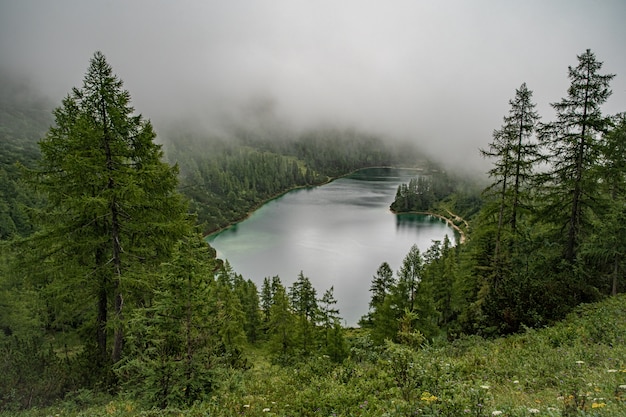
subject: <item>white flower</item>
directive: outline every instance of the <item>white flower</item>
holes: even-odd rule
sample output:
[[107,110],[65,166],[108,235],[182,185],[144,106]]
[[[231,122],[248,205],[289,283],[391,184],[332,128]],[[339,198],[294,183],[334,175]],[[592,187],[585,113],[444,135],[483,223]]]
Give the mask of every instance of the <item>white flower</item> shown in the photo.
[[481,385],[480,387],[484,389],[488,389],[491,387],[488,385]]
[[261,411],[265,412],[269,412],[270,410],[270,408],[265,408]]
[[619,371],[615,369],[614,369],[610,369],[606,371],[609,373],[615,373]]
[[519,380],[515,380],[514,379],[513,384],[519,384]]
[[529,408],[528,411],[531,414],[537,414],[541,411],[539,409],[533,408]]
[[251,406],[248,404],[244,404],[243,406],[244,408],[248,408]]
[[626,390],[626,385],[619,385],[618,388],[624,390]]
[[499,410],[495,410],[491,413],[493,417],[494,416],[497,416],[502,414],[503,412]]
[[575,363],[580,365],[586,363],[583,361],[579,360],[578,359]]

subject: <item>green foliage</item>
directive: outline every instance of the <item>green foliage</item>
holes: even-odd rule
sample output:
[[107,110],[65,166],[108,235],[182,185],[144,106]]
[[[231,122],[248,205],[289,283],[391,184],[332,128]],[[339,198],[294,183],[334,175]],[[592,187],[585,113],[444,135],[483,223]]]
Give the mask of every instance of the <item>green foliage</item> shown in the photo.
[[280,357],[284,357],[293,352],[294,347],[294,337],[293,333],[295,329],[295,319],[291,312],[290,308],[289,299],[285,289],[280,282],[276,282],[272,300],[272,305],[270,311],[269,333],[272,346],[272,351]]
[[539,132],[540,143],[548,152],[546,156],[550,163],[551,169],[542,180],[543,188],[542,199],[545,203],[542,214],[554,223],[557,238],[563,236],[565,240],[560,239],[564,249],[563,257],[570,263],[574,263],[580,244],[590,229],[589,222],[589,214],[598,211],[597,201],[594,197],[597,183],[593,168],[601,155],[600,136],[609,126],[609,119],[602,114],[601,106],[611,94],[609,84],[614,75],[603,75],[599,73],[602,64],[589,49],[578,57],[578,66],[569,68],[570,84],[567,97],[551,105],[557,112],[557,120],[543,125]]
[[[571,70],[568,97],[554,105],[558,120],[542,125],[539,138],[550,164],[538,175],[531,137],[536,120],[530,91],[522,84],[486,155],[497,159],[490,173],[494,182],[481,198],[473,185],[431,168],[398,189],[394,211],[428,210],[444,216],[465,232],[466,242],[436,242],[424,253],[412,247],[396,276],[385,262],[372,278],[370,311],[361,321],[362,329],[342,329],[332,287],[319,300],[310,281],[301,272],[293,286],[285,289],[278,277],[264,280],[261,290],[219,260],[199,236],[191,236],[176,181],[177,170],[161,162],[162,153],[150,124],[132,113],[129,96],[100,53],[94,56],[82,89],[74,89],[55,112],[56,124],[41,143],[42,160],[29,176],[48,195],[40,230],[32,239],[15,239],[0,248],[1,372],[7,383],[0,386],[0,405],[6,412],[46,404],[66,395],[56,408],[28,411],[24,415],[340,415],[385,416],[400,415],[479,416],[580,415],[617,416],[626,413],[625,298],[621,296],[626,246],[624,115],[605,118],[599,108],[609,95],[610,75],[598,75],[601,65],[588,50]],[[238,129],[229,138],[206,141],[197,134],[169,141],[169,157],[183,164],[181,190],[187,194],[205,230],[214,230],[240,218],[263,202],[293,187],[317,184],[364,166],[414,162],[414,151],[388,149],[379,138],[351,131],[324,129],[278,137],[265,131]],[[18,171],[4,163],[0,176],[0,238],[31,234],[26,208],[39,205],[38,197],[20,189]],[[24,111],[11,114],[0,107],[0,135],[9,145],[0,156],[11,163],[18,160],[28,167],[39,157],[15,138],[32,137],[38,115]],[[565,321],[543,330],[530,330],[553,324],[579,304],[612,293],[616,296],[600,304],[580,307]],[[495,336],[510,333],[519,334],[490,341],[465,335]],[[114,398],[102,393],[103,387],[122,390]],[[118,358],[115,376],[107,371]]]
[[370,304],[370,312],[360,320],[360,324],[371,330],[372,338],[375,343],[381,345],[385,340],[402,341],[411,345],[418,346],[425,340],[434,338],[438,332],[437,323],[437,314],[432,295],[432,283],[428,281],[424,282],[426,265],[417,245],[414,245],[404,259],[401,267],[397,274],[397,279],[392,278],[390,266],[385,263],[381,265],[373,278],[371,287],[372,297]]
[[413,211],[424,212],[431,211],[438,202],[451,195],[455,190],[455,180],[449,176],[446,172],[438,171],[433,171],[427,174],[424,174],[410,180],[408,184],[401,184],[398,188],[394,201],[391,205],[391,209],[396,212],[409,212]]
[[[29,243],[31,265],[27,265],[30,276],[43,293],[46,301],[56,311],[70,311],[79,316],[78,323],[62,323],[67,328],[85,326],[84,340],[87,354],[91,356],[94,373],[101,372],[111,379],[110,365],[120,360],[124,343],[124,313],[142,303],[146,294],[148,272],[168,257],[176,241],[190,230],[184,202],[177,192],[177,170],[161,161],[163,155],[160,146],[154,143],[155,134],[150,123],[135,115],[130,103],[130,96],[101,53],[97,51],[91,60],[81,88],[74,88],[54,112],[55,124],[40,143],[42,157],[35,169],[28,171],[29,181],[47,196],[46,204],[39,213],[42,229]],[[93,315],[83,313],[88,305]],[[58,322],[61,317],[54,317],[53,321]]]
[[118,366],[117,373],[127,392],[133,393],[150,404],[163,408],[170,406],[189,405],[198,400],[206,399],[216,383],[216,368],[229,357],[228,353],[236,351],[238,347],[224,341],[219,331],[229,327],[223,315],[214,311],[222,309],[219,286],[213,279],[214,264],[208,247],[201,236],[186,238],[178,246],[171,261],[165,265],[157,278],[153,292],[144,308],[136,309],[128,325],[127,359]]
[[18,164],[33,168],[40,155],[37,142],[49,127],[52,121],[50,114],[52,105],[40,97],[30,88],[26,82],[13,75],[0,70],[0,241],[15,236],[28,236],[35,230],[29,215],[29,209],[36,207],[41,204],[41,198],[29,190],[22,182]]
[[[430,345],[417,350],[404,345],[388,342],[379,350],[368,343],[363,331],[352,331],[352,357],[338,364],[322,356],[314,355],[294,366],[271,365],[266,360],[262,348],[251,348],[255,366],[245,371],[222,371],[219,379],[225,382],[212,393],[211,399],[188,406],[158,410],[145,407],[124,397],[118,397],[103,405],[95,398],[94,405],[79,409],[61,406],[23,413],[23,417],[58,414],[73,416],[121,416],[147,415],[160,416],[247,415],[254,416],[283,415],[306,416],[310,415],[377,416],[429,415],[455,417],[464,415],[485,417],[499,415],[516,417],[543,416],[585,416],[612,417],[623,416],[626,411],[626,400],[623,386],[626,382],[626,297],[619,295],[597,304],[581,306],[563,322],[551,327],[489,341],[475,336],[463,338],[441,346]],[[368,352],[362,356],[357,351]]]

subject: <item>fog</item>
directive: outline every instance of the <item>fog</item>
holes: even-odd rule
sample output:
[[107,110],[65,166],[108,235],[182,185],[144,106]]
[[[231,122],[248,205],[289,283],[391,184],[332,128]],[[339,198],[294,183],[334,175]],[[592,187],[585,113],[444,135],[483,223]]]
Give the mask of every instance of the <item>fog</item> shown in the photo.
[[499,128],[515,90],[525,81],[534,92],[534,99],[545,121],[555,115],[548,104],[566,96],[568,66],[577,64],[576,56],[590,48],[604,64],[602,72],[618,74],[612,83],[613,95],[604,108],[606,114],[626,110],[626,24],[626,3],[622,0],[585,1],[579,0],[408,1],[326,0],[307,1],[289,0],[167,1],[163,0],[103,1],[67,0],[0,0],[0,65],[22,76],[57,103],[74,86],[80,86],[90,58],[96,50],[102,51],[131,94],[136,110],[153,121],[158,130],[181,120],[210,131],[222,129],[224,121],[245,123],[258,109],[291,126],[301,129],[326,124],[358,128],[388,137],[414,141],[450,164],[485,170],[477,149],[489,143],[493,129]]

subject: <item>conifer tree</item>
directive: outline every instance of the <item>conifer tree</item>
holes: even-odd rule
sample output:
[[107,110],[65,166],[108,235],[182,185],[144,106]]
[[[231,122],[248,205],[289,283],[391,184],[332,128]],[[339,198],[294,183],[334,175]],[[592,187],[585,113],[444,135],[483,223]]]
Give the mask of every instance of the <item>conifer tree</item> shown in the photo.
[[81,88],[74,88],[54,112],[55,124],[40,143],[42,158],[38,169],[30,172],[30,178],[48,198],[42,217],[44,228],[35,238],[45,261],[40,270],[47,277],[44,285],[55,286],[54,293],[61,294],[68,292],[76,295],[75,301],[96,306],[93,339],[95,362],[102,368],[121,359],[124,337],[124,309],[141,297],[145,270],[167,258],[175,242],[189,231],[185,205],[177,191],[177,169],[162,162],[161,146],[154,143],[155,135],[151,123],[134,114],[129,95],[101,52],[96,52],[92,58]]
[[308,277],[304,276],[302,270],[297,279],[289,289],[289,293],[292,309],[296,317],[297,327],[297,334],[304,354],[308,354],[312,345],[313,335],[313,331],[315,327],[315,320],[318,313],[318,307],[317,303],[316,292]]
[[615,295],[621,290],[619,280],[626,268],[624,256],[626,252],[626,114],[622,113],[614,117],[612,129],[603,138],[601,159],[597,170],[600,178],[597,196],[602,202],[602,213],[593,219],[593,231],[590,238],[583,245],[583,254],[587,261],[591,263],[597,280],[597,285],[603,292]]
[[422,256],[417,245],[413,245],[403,260],[402,266],[398,272],[398,279],[397,281],[395,299],[399,310],[402,311],[406,310],[413,311],[416,305],[418,288],[423,278],[423,270],[424,268]]
[[383,262],[377,270],[376,274],[372,279],[370,290],[371,293],[370,308],[375,309],[383,303],[385,297],[389,294],[391,289],[395,283],[395,280],[393,276],[393,271],[387,262]]
[[286,290],[279,280],[275,280],[275,289],[271,308],[269,328],[270,342],[273,352],[283,356],[291,352],[294,347],[294,339],[293,335],[294,329],[294,318],[290,309],[289,300]]
[[209,251],[209,247],[200,235],[192,235],[179,243],[170,262],[165,263],[158,274],[149,306],[134,310],[129,321],[128,342],[129,353],[116,370],[121,381],[131,392],[135,392],[150,403],[163,408],[170,406],[184,404],[188,405],[203,398],[212,391],[215,383],[214,375],[224,350],[218,330],[221,323],[214,311],[217,300],[216,287],[213,278],[215,260]]
[[539,141],[547,151],[547,157],[551,168],[544,181],[544,198],[547,202],[545,217],[550,216],[561,231],[565,229],[565,239],[563,253],[564,258],[570,265],[574,262],[582,237],[589,232],[589,213],[597,210],[595,195],[596,181],[592,169],[597,163],[601,152],[600,135],[607,130],[610,120],[601,113],[601,106],[611,94],[609,83],[615,75],[609,74],[603,75],[599,73],[602,67],[602,62],[598,61],[593,53],[588,49],[578,57],[578,66],[569,68],[570,85],[567,92],[567,96],[551,106],[556,110],[556,120],[542,126],[539,131]]
[[269,322],[270,318],[270,313],[272,302],[272,290],[270,281],[270,277],[265,277],[261,289],[261,307],[263,315],[263,322],[266,327]]
[[523,207],[527,207],[530,199],[528,184],[532,177],[533,167],[539,156],[537,144],[530,142],[539,118],[532,100],[532,93],[524,82],[516,92],[515,96],[509,103],[511,107],[508,115],[504,117],[504,122],[501,128],[493,132],[493,140],[489,145],[489,150],[480,150],[483,156],[494,159],[494,166],[489,172],[489,176],[494,179],[494,183],[485,191],[496,197],[497,220],[494,255],[494,273],[496,286],[501,274],[502,262],[501,245],[506,224],[506,230],[515,234],[520,213]]
[[327,289],[322,297],[318,302],[318,321],[321,326],[322,336],[322,346],[327,355],[334,361],[338,362],[344,358],[346,351],[346,344],[343,335],[343,330],[341,326],[341,319],[339,315],[339,311],[336,306],[337,302],[334,296],[334,288]]

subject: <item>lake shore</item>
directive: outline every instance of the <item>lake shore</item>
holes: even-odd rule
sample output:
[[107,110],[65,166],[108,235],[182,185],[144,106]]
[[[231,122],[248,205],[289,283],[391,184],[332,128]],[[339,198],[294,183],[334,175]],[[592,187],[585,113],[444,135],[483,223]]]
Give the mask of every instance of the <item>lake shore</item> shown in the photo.
[[333,177],[329,177],[325,180],[319,183],[309,185],[297,186],[291,187],[272,196],[255,205],[242,217],[233,221],[226,226],[205,232],[203,236],[205,239],[211,236],[222,232],[233,226],[246,220],[256,211],[266,204],[276,199],[281,197],[290,192],[303,189],[309,189],[325,185],[337,180],[367,169],[385,168],[396,169],[403,169],[419,171],[423,171],[425,168],[417,167],[408,167],[386,166],[370,166],[368,167],[358,168],[347,173]]
[[469,227],[468,223],[462,218],[447,210],[453,218],[451,218],[439,213],[428,211],[404,211],[400,212],[390,209],[391,212],[395,214],[409,214],[428,215],[436,217],[441,219],[445,221],[447,225],[456,231],[459,235],[459,243],[461,244],[465,243],[467,239],[467,235],[465,231],[454,222],[454,220],[460,221],[464,223],[468,227]]

